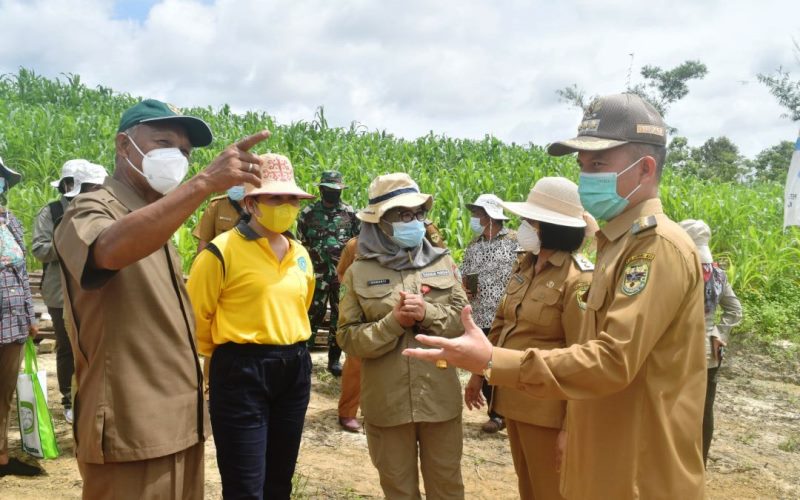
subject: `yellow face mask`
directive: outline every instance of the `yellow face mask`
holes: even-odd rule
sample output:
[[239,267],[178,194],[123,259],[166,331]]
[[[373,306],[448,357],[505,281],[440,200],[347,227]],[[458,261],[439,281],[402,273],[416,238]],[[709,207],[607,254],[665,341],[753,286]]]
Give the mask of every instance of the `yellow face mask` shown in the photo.
[[277,233],[282,233],[288,230],[295,221],[299,212],[299,207],[286,203],[276,206],[259,203],[257,204],[260,214],[256,219],[262,226],[271,231]]

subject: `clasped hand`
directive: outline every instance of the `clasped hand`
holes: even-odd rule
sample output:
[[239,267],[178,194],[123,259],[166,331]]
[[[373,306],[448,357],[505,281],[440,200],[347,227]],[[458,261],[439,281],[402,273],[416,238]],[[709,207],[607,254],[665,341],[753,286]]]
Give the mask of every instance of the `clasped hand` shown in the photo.
[[414,294],[400,291],[400,299],[392,311],[395,318],[403,327],[412,327],[418,322],[424,320],[426,311],[426,302],[421,294]]

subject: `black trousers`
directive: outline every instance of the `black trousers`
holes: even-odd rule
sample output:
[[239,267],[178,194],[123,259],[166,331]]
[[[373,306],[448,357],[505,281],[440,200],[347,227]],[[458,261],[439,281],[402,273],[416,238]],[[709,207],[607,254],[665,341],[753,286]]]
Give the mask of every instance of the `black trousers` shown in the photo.
[[62,404],[66,410],[72,407],[71,398],[71,380],[74,373],[74,359],[70,341],[67,333],[63,316],[64,308],[54,308],[48,307],[48,312],[51,317],[56,339],[56,350],[57,378],[60,392],[62,395]]
[[717,384],[718,367],[707,369],[707,389],[705,401],[703,421],[703,456],[704,464],[706,463],[714,430],[714,418],[713,407],[715,399]]
[[304,341],[290,346],[278,346],[226,343],[215,350],[211,360],[209,402],[211,420],[224,499],[289,499],[311,387],[311,359]]

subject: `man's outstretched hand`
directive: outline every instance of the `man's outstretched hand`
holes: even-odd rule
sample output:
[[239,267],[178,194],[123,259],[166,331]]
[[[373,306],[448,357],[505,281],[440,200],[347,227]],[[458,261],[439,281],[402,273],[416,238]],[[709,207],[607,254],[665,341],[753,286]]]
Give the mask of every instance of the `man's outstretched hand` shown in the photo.
[[465,331],[462,336],[451,339],[435,336],[419,335],[415,337],[419,342],[434,349],[417,348],[405,349],[402,354],[434,363],[438,360],[446,360],[448,363],[476,374],[480,374],[487,367],[492,355],[492,345],[482,331],[473,321],[471,306],[467,306],[462,310],[461,318]]

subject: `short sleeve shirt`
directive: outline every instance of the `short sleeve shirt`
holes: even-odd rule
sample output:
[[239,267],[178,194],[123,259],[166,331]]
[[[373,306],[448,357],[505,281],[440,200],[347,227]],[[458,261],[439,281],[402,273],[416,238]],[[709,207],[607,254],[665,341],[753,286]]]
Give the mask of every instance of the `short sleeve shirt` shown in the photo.
[[62,276],[70,339],[73,347],[78,388],[75,403],[75,438],[77,459],[89,463],[122,462],[150,459],[176,453],[204,440],[208,428],[202,392],[202,377],[194,342],[194,317],[182,279],[180,258],[169,242],[146,257],[117,271],[93,269],[88,263],[92,245],[104,230],[130,213],[145,206],[146,202],[127,186],[109,176],[100,190],[77,197],[69,207],[55,233],[56,246],[62,262]]

